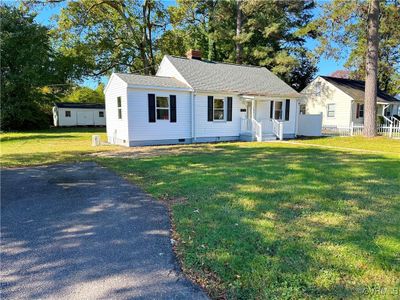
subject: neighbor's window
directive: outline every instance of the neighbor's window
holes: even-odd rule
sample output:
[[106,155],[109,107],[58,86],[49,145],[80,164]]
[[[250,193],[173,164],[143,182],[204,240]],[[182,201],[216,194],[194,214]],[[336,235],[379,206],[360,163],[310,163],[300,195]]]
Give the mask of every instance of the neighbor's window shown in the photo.
[[335,104],[328,104],[327,107],[327,116],[330,117],[335,117]]
[[99,117],[104,117],[104,112],[103,111],[99,111]]
[[121,97],[117,97],[117,101],[118,115],[118,119],[122,119],[122,110]]
[[364,116],[364,104],[360,104],[359,109],[359,118],[363,118]]
[[316,96],[320,96],[321,94],[321,82],[316,82],[315,88],[315,92]]
[[65,117],[71,117],[71,111],[65,111]]
[[305,115],[306,113],[306,105],[305,104],[301,104],[300,107],[300,114]]
[[213,117],[214,121],[223,121],[225,117],[224,110],[224,99],[222,99],[214,98],[213,103]]
[[275,101],[274,104],[275,105],[274,112],[274,119],[279,120],[283,119],[282,118],[282,112],[283,102],[279,101]]
[[169,102],[168,97],[163,97],[159,96],[161,97],[156,97],[156,112],[157,120],[168,120],[169,118]]

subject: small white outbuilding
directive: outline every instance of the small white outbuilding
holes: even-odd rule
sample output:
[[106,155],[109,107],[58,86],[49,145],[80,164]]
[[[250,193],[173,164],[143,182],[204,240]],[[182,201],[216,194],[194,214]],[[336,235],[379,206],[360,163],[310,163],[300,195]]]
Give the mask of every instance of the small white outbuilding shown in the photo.
[[106,126],[106,120],[105,107],[103,104],[83,103],[78,103],[63,102],[59,103],[55,103],[55,105],[53,108],[53,114],[54,126],[58,127],[59,126]]

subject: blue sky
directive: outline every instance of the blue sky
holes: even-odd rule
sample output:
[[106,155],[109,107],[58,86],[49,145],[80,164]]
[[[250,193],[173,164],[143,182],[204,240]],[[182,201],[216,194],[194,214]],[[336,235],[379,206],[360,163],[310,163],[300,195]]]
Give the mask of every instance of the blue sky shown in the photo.
[[[334,72],[334,71],[344,69],[343,65],[347,59],[344,58],[338,61],[321,57],[318,64],[318,75],[328,75]],[[50,19],[53,15],[58,13],[60,9],[60,5],[51,7],[46,6],[38,12],[36,19],[38,23],[41,23],[45,25],[50,26],[55,23]],[[93,88],[97,86],[98,82],[92,79],[87,79],[82,84]],[[306,44],[306,47],[311,50],[315,48],[317,44],[315,40],[309,39]],[[163,0],[166,6],[174,5],[176,0]],[[7,0],[3,0],[3,3],[6,3],[18,5],[18,1]],[[106,81],[105,77],[102,81]],[[314,11],[317,13],[317,10]]]

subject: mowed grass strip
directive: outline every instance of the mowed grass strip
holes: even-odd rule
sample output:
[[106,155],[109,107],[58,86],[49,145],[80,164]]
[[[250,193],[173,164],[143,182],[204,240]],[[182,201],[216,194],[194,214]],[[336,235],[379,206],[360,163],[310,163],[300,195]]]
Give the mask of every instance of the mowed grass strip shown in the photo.
[[138,183],[156,197],[166,199],[180,199],[172,208],[174,221],[179,239],[177,250],[187,271],[195,274],[199,281],[205,282],[212,297],[226,297],[232,299],[256,299],[345,298],[361,298],[370,297],[395,298],[400,286],[400,197],[400,160],[397,154],[388,155],[350,152],[282,143],[232,143],[228,144],[216,144],[208,152],[137,159],[117,158],[98,160],[102,163]]
[[3,167],[14,167],[38,165],[60,162],[79,161],[85,159],[83,155],[95,152],[108,151],[116,147],[104,146],[95,147],[91,146],[91,139],[92,135],[96,134],[100,135],[102,141],[106,141],[105,128],[53,128],[53,129],[30,132],[26,132],[4,133],[0,134],[0,149],[1,153],[0,162]]

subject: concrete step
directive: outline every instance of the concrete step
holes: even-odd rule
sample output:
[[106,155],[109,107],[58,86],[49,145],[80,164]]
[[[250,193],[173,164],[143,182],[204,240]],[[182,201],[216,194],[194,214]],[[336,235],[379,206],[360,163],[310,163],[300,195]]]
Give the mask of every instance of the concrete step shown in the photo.
[[263,134],[262,139],[262,141],[272,141],[277,139],[277,137],[273,134]]

